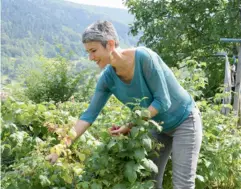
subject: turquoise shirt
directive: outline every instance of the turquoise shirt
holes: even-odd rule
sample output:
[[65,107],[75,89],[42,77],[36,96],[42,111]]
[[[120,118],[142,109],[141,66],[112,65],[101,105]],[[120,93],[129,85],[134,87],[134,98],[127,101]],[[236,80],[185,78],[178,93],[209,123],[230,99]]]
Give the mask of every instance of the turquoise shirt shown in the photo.
[[180,125],[189,115],[194,105],[194,101],[187,91],[179,84],[173,73],[159,56],[159,55],[150,49],[143,47],[137,47],[135,53],[135,65],[134,76],[129,84],[125,83],[119,78],[111,65],[106,66],[98,81],[94,95],[88,108],[82,115],[80,119],[88,122],[93,123],[104,106],[111,95],[112,94],[131,109],[134,108],[126,103],[135,102],[135,99],[142,99],[147,96],[147,99],[141,101],[141,106],[148,108],[151,104],[159,113],[154,117],[152,119],[158,122],[165,122],[162,125],[164,132],[170,131]]

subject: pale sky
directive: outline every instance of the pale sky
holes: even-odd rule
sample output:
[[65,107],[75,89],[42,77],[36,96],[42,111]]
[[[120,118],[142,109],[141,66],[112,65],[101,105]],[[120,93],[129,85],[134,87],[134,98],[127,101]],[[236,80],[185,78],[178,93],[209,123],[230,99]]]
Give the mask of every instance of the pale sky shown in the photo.
[[76,3],[85,4],[92,5],[101,6],[110,7],[119,8],[126,9],[126,7],[122,4],[122,0],[66,0],[69,1]]

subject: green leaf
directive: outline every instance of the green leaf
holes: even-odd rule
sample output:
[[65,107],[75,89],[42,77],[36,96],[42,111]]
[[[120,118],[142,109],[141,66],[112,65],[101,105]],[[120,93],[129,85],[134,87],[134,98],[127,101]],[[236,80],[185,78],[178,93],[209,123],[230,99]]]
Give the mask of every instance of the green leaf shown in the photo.
[[136,149],[134,152],[134,155],[136,159],[140,159],[140,160],[145,158],[145,154],[146,154],[145,150],[143,148],[138,148],[140,149]]
[[135,113],[137,115],[140,117],[141,117],[141,111],[140,110],[136,110]]
[[196,175],[196,179],[197,179],[202,182],[204,182],[204,177],[200,175]]
[[136,120],[136,125],[140,126],[144,126],[146,122],[147,121],[145,121],[140,118]]
[[41,185],[44,186],[50,186],[51,183],[47,177],[43,175],[40,175],[39,177]]
[[78,154],[80,161],[84,161],[86,158],[85,154],[79,153],[81,154]]
[[155,121],[153,120],[149,120],[149,124],[150,123],[156,128],[158,132],[161,132],[162,131],[162,127]]
[[14,112],[17,114],[20,114],[22,111],[22,109],[18,109]]
[[152,160],[148,159],[146,159],[146,158],[142,160],[143,164],[143,165],[146,169],[155,173],[158,173],[158,168]]
[[142,142],[146,150],[148,151],[152,149],[152,142],[150,138],[146,138],[142,139]]
[[89,189],[89,183],[87,182],[83,182],[81,183],[80,184],[81,188],[84,189]]
[[108,143],[107,148],[107,149],[111,149],[112,147],[116,145],[116,141],[114,140],[112,140]]
[[144,185],[143,185],[145,189],[153,189],[154,187],[154,182],[152,181],[146,181],[148,182],[144,183]]
[[137,177],[137,172],[136,174],[137,168],[137,166],[134,161],[131,161],[127,162],[125,166],[124,175],[128,180],[129,182],[134,183],[136,181]]
[[46,107],[43,105],[42,104],[38,104],[37,107],[38,110],[42,112],[45,112],[46,111]]
[[97,183],[93,183],[92,185],[91,183],[91,189],[102,189],[102,186],[101,185]]
[[64,172],[64,175],[63,173],[62,177],[64,180],[66,182],[70,184],[71,184],[73,179],[70,174],[67,173],[69,172]]
[[113,186],[113,189],[127,189],[126,185],[124,184],[117,184]]
[[111,183],[106,180],[102,180],[102,183],[107,186],[111,185],[109,184]]
[[137,127],[133,127],[131,130],[131,135],[134,139],[135,138],[138,136],[139,130]]

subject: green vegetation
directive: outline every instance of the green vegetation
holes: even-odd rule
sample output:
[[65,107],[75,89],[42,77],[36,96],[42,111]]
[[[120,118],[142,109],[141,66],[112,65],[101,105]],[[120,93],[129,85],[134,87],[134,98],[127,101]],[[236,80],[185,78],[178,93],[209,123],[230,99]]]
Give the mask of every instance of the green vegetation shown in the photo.
[[[104,8],[96,10],[95,7],[80,5],[61,0],[40,0],[36,1],[18,0],[3,0],[1,12],[2,13],[1,22],[1,44],[2,68],[1,73],[8,76],[11,79],[16,79],[17,72],[18,68],[22,66],[31,65],[35,56],[42,55],[49,58],[53,58],[60,54],[60,55],[68,58],[71,53],[70,60],[83,64],[87,62],[86,60],[80,62],[80,58],[83,57],[87,58],[81,39],[81,34],[87,25],[97,20],[104,19],[112,21],[116,28],[120,38],[121,46],[134,46],[137,42],[137,38],[128,36],[129,29],[128,25],[132,17],[128,14],[127,10]],[[62,53],[60,48],[59,48],[59,43],[66,50]],[[119,15],[111,17],[105,14],[112,14]]]
[[129,0],[125,2],[131,13],[135,16],[135,20],[131,27],[131,33],[136,36],[140,30],[143,34],[140,39],[140,43],[143,43],[160,54],[166,63],[171,66],[176,66],[178,62],[188,57],[200,62],[207,62],[207,66],[205,71],[207,75],[209,84],[204,92],[206,97],[210,97],[214,96],[223,81],[224,75],[224,60],[213,56],[220,51],[226,51],[232,56],[237,54],[236,44],[221,43],[219,38],[240,38],[241,34],[241,19],[239,11],[240,2],[236,0],[229,1],[227,0],[204,0],[167,1],[165,0],[161,1]]
[[52,60],[49,60],[41,56],[42,63],[40,69],[36,70],[31,69],[26,71],[26,80],[25,78],[26,89],[25,93],[28,98],[34,102],[39,103],[45,101],[50,102],[48,101],[53,101],[57,103],[67,101],[73,94],[73,93],[77,91],[77,87],[81,80],[83,80],[85,71],[78,73],[70,73],[70,64],[65,58],[61,57],[56,58]]
[[[152,149],[159,146],[155,141],[151,139],[148,131],[155,122],[145,121],[140,118],[146,113],[137,106],[135,110],[131,112],[113,97],[108,102],[96,121],[85,134],[81,137],[67,150],[60,144],[53,149],[62,155],[56,164],[52,165],[44,159],[49,153],[54,145],[58,144],[72,126],[77,118],[88,106],[88,102],[76,99],[58,103],[50,102],[43,102],[35,103],[23,97],[22,99],[18,92],[18,96],[13,95],[3,102],[1,111],[2,117],[1,153],[2,157],[2,187],[7,189],[14,188],[24,189],[41,188],[56,188],[102,189],[107,188],[122,189],[153,188],[153,181],[148,179],[151,173],[157,169],[148,158],[152,153]],[[239,189],[241,176],[240,147],[241,132],[236,126],[236,121],[232,114],[225,116],[220,113],[222,106],[220,102],[221,94],[217,95],[211,99],[198,101],[198,105],[202,113],[204,133],[197,174],[196,189],[213,189],[217,188],[224,189]],[[192,60],[181,63],[189,65],[181,70],[173,69],[176,75],[183,85],[194,96],[200,98],[201,92],[205,86],[206,80],[204,69],[205,65]],[[138,125],[127,136],[111,137],[106,130],[114,124],[122,125],[130,120]],[[165,175],[164,189],[171,189],[171,162],[169,162]],[[185,76],[179,73],[191,72],[193,74]]]

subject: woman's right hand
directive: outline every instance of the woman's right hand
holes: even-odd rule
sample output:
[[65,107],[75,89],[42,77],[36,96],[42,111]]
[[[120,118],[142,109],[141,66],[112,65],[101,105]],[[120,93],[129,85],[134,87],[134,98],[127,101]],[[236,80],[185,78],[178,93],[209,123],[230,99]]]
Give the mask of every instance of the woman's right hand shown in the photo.
[[55,153],[52,153],[45,157],[46,161],[47,159],[50,163],[54,164],[57,160],[59,156]]

